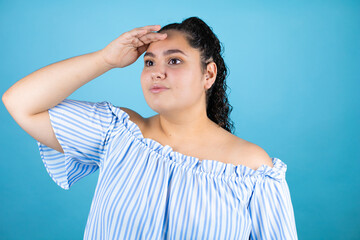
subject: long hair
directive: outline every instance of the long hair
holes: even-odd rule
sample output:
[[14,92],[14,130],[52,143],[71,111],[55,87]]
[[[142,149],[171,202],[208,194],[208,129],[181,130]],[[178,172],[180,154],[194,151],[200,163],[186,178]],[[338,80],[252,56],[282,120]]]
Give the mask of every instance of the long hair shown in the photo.
[[206,91],[206,110],[208,118],[224,129],[232,133],[234,129],[234,125],[229,116],[232,110],[232,107],[229,103],[226,92],[227,88],[226,82],[227,70],[222,54],[222,49],[220,45],[221,44],[219,40],[212,30],[204,21],[197,17],[191,17],[184,20],[180,23],[174,23],[166,25],[159,30],[158,33],[168,30],[176,30],[184,33],[186,40],[192,48],[199,50],[201,62],[201,70],[204,75],[207,68],[208,63],[214,61],[217,67],[217,74],[216,79],[212,86]]

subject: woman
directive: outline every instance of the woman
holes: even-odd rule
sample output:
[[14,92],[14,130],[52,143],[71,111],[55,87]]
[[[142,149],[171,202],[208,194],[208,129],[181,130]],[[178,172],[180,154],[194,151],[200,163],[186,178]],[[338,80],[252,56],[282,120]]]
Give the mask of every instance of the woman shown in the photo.
[[[220,42],[208,25],[198,18],[192,16],[181,23],[170,24],[159,30],[159,24],[137,28],[123,34],[100,51],[68,59],[45,67],[29,75],[12,86],[3,96],[3,101],[10,113],[23,129],[37,140],[42,159],[49,174],[58,185],[68,190],[72,184],[100,168],[100,172],[84,235],[86,239],[297,239],[295,220],[289,189],[285,177],[287,166],[280,159],[270,158],[262,148],[232,134],[228,116],[230,110],[225,91],[226,68],[221,53]],[[141,76],[141,86],[148,105],[159,114],[146,119],[131,109],[115,106],[107,101],[93,102],[65,99],[75,90],[110,69],[125,67],[135,62],[145,51],[144,66]]]

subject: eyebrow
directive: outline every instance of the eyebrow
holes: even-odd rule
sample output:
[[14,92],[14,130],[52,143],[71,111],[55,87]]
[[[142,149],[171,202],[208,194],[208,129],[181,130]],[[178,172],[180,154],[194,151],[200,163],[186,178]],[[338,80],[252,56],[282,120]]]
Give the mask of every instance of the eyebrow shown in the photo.
[[[175,53],[180,53],[186,56],[188,55],[186,54],[182,51],[178,49],[170,49],[168,50],[164,52],[163,51],[163,56],[168,55]],[[146,56],[155,57],[155,54],[151,52],[146,52],[144,56],[144,59]]]

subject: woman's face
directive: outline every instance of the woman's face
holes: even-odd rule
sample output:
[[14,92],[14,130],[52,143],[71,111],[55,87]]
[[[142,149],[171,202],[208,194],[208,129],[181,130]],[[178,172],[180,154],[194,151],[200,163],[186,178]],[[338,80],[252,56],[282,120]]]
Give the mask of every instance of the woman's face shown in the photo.
[[[141,76],[141,84],[144,96],[146,101],[151,108],[158,113],[182,110],[186,110],[192,107],[199,107],[199,104],[205,104],[205,80],[200,67],[200,52],[189,46],[184,36],[181,32],[173,30],[166,30],[167,36],[164,40],[151,43],[144,55],[144,67]],[[152,91],[151,89],[155,84],[167,88],[166,90],[158,91]]]

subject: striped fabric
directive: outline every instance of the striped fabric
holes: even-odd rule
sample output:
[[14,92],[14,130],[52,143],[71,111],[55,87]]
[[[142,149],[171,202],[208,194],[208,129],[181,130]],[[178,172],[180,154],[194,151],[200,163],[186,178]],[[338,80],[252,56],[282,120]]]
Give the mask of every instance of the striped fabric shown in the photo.
[[274,168],[264,165],[256,170],[240,165],[236,166],[213,160],[202,160],[176,152],[169,146],[148,138],[144,138],[138,126],[129,119],[129,115],[118,107],[106,101],[96,103],[84,101],[66,99],[49,110],[51,122],[57,138],[64,151],[64,155],[37,141],[42,160],[51,178],[63,189],[69,189],[75,182],[99,169],[99,177],[84,233],[84,239],[262,239],[297,239],[297,232],[289,188],[285,179],[287,165],[277,158],[272,158]]

